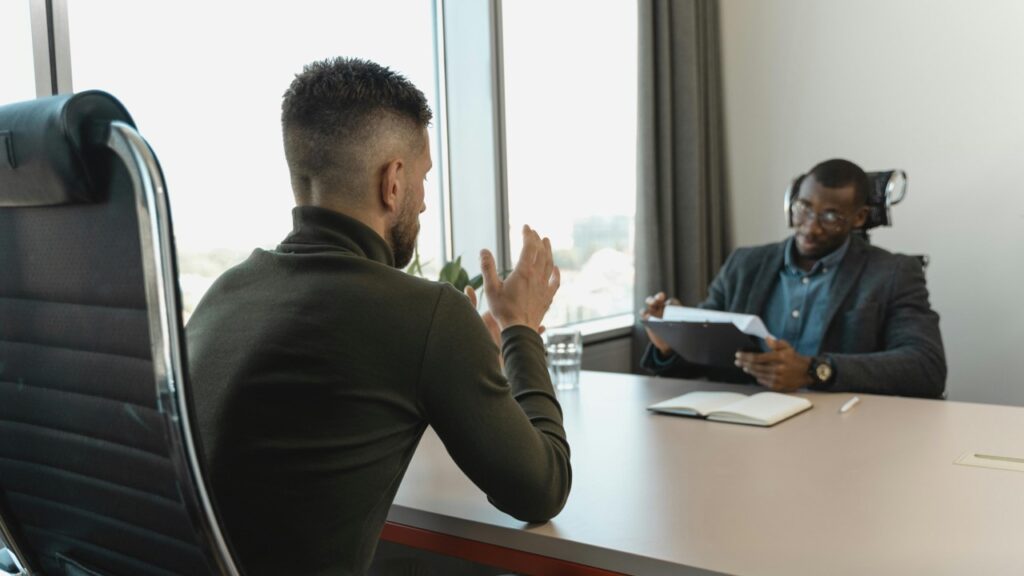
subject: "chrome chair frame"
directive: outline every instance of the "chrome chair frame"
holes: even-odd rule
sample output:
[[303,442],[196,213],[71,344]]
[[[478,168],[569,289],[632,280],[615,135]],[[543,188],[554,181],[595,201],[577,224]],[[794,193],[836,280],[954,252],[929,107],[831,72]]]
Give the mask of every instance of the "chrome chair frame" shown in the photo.
[[2,533],[2,537],[0,537],[0,575],[5,576],[29,576],[30,574],[20,562],[18,553],[12,537],[2,519],[0,517],[0,533]]
[[184,368],[178,329],[179,315],[178,290],[173,272],[174,252],[170,226],[169,203],[161,170],[150,147],[133,127],[121,121],[112,121],[105,144],[115,152],[126,166],[134,188],[145,279],[152,352],[158,404],[165,414],[172,451],[172,460],[180,481],[189,484],[194,491],[185,491],[199,495],[199,502],[186,502],[199,509],[191,511],[193,518],[198,520],[198,528],[211,546],[212,557],[218,569],[227,576],[239,576],[239,572],[216,517],[209,494],[199,472],[201,468],[192,432]]
[[[201,476],[199,459],[192,431],[180,334],[178,293],[174,271],[174,253],[166,188],[160,167],[150,147],[133,127],[121,121],[113,121],[94,136],[98,141],[112,150],[126,166],[133,188],[144,274],[152,357],[158,406],[164,416],[171,450],[171,460],[178,479],[182,486],[182,495],[211,566],[225,576],[239,576],[240,572],[234,560],[216,517],[209,494]],[[9,556],[10,562],[0,555],[0,576],[35,576],[41,573],[25,562],[29,556],[21,552],[15,535],[0,517],[0,536],[7,547],[0,546],[0,553]]]

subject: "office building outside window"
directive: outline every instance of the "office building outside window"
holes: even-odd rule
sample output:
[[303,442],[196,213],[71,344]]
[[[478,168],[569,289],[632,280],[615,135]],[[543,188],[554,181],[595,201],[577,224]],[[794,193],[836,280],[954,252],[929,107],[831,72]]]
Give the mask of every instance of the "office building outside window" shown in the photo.
[[562,286],[545,321],[553,326],[632,312],[634,277],[634,225],[636,186],[637,10],[635,2],[594,3],[581,0],[517,0],[502,2],[505,117],[510,248],[514,260],[521,246],[521,226],[527,223],[551,238],[556,261],[562,272]]
[[[302,3],[200,2],[149,3],[130,0],[106,0],[102,2],[68,2],[73,89],[103,89],[122,99],[160,159],[166,177],[174,221],[186,318],[216,277],[258,247],[273,248],[291,229],[292,196],[281,138],[280,121],[281,97],[295,74],[311,61],[337,56],[368,58],[402,73],[425,93],[436,116],[433,5],[430,0],[379,0],[372,2],[311,1]],[[427,275],[434,279],[443,259],[440,195],[436,168],[427,179],[427,212],[421,215],[420,255]],[[434,165],[438,167],[436,128],[431,134]],[[387,33],[366,23],[387,23]]]

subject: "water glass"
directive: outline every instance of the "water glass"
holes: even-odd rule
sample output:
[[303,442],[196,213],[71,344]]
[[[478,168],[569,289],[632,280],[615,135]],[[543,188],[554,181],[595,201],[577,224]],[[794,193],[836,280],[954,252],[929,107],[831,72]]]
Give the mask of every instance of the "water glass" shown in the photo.
[[547,329],[544,334],[544,339],[547,362],[553,385],[559,390],[570,390],[578,387],[583,347],[581,334],[578,329],[566,328]]

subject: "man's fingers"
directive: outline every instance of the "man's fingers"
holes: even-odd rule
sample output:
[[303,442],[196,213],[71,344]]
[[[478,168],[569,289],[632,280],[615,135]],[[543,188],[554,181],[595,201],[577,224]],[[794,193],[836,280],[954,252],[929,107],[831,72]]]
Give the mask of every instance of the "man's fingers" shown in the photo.
[[784,370],[783,365],[777,363],[764,365],[760,364],[742,364],[737,361],[737,366],[741,367],[745,373],[752,375],[758,383],[769,388],[774,391],[783,392],[791,392],[800,388],[800,383],[784,377]]
[[560,278],[560,269],[556,266],[554,266],[548,279],[548,285],[551,292],[552,296],[556,293],[560,286],[561,279]]
[[553,255],[551,245],[549,238],[546,237],[542,239],[543,247],[541,254],[544,266],[543,269],[543,274],[542,278],[546,279],[550,279],[554,266]]
[[648,306],[653,305],[663,305],[666,299],[666,296],[664,292],[658,292],[657,294],[651,295],[645,298],[645,302]]
[[777,369],[772,366],[751,365],[742,366],[744,372],[753,375],[760,383],[762,380],[773,381],[777,375]]
[[780,339],[774,337],[769,335],[766,339],[766,342],[771,349],[775,351],[785,350],[792,347],[787,341]]
[[756,376],[761,375],[769,375],[778,374],[782,365],[778,363],[745,362],[737,359],[734,364],[739,368],[745,372]]
[[484,288],[485,294],[490,295],[497,293],[500,289],[502,282],[497,273],[494,257],[489,250],[483,249],[480,253],[480,258],[481,270],[484,282]]
[[517,268],[521,266],[532,266],[536,258],[539,249],[538,242],[539,237],[536,234],[528,225],[523,225],[523,244]]
[[464,292],[468,298],[472,306],[476,308],[478,304],[478,299],[475,290],[472,286],[467,285],[464,290]]
[[662,317],[664,312],[666,301],[666,297],[664,292],[660,292],[654,295],[650,296],[645,299],[645,303],[649,312],[656,317]]
[[536,247],[533,264],[536,265],[542,265],[545,253],[543,240],[537,231],[536,231],[531,228],[531,235]]
[[739,362],[746,365],[758,365],[771,364],[777,362],[779,359],[779,354],[776,352],[765,352],[761,353],[737,351],[735,358]]

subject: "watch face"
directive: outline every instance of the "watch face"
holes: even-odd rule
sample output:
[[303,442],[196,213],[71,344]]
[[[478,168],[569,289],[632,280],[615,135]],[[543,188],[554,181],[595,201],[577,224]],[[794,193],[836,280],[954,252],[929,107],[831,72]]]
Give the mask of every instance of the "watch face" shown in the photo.
[[829,380],[831,376],[832,371],[830,365],[824,362],[822,362],[817,365],[815,370],[817,378],[820,382],[825,382]]

